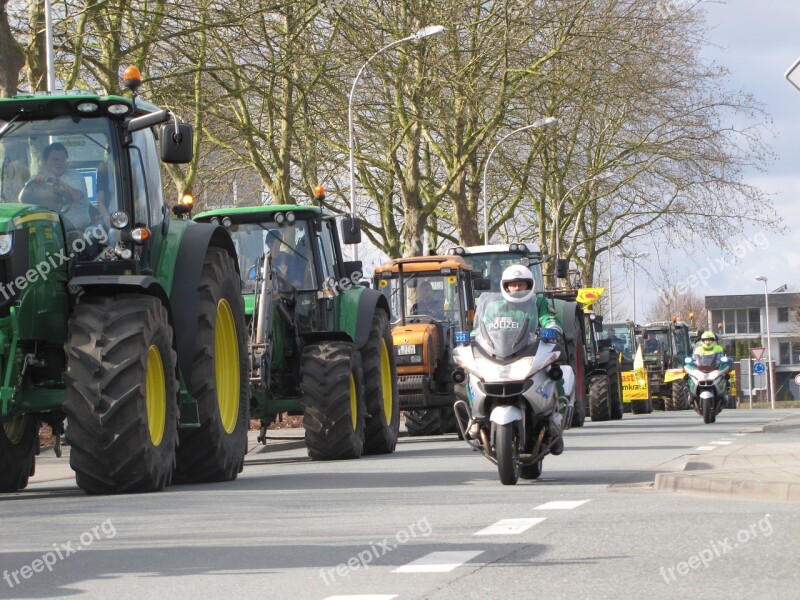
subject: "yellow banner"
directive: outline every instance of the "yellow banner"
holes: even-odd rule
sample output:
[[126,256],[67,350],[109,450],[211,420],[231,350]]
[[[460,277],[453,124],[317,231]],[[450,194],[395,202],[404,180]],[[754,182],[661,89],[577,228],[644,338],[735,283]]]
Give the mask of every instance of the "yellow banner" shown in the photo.
[[734,369],[729,370],[730,382],[731,387],[730,392],[731,396],[737,396],[737,390],[736,373]]
[[640,383],[634,371],[626,371],[621,374],[623,393],[623,402],[629,402],[639,400],[647,400],[649,396],[649,391],[646,377],[643,383]]
[[684,379],[684,372],[682,368],[680,369],[670,369],[665,372],[664,383],[670,383],[674,381]]
[[634,359],[633,368],[633,373],[634,373],[639,385],[642,386],[647,384],[647,373],[645,368],[644,363],[642,352],[642,348],[640,345],[637,349]]
[[587,308],[591,306],[594,302],[598,300],[604,292],[606,288],[598,287],[592,288],[579,288],[576,298],[576,301],[582,304]]

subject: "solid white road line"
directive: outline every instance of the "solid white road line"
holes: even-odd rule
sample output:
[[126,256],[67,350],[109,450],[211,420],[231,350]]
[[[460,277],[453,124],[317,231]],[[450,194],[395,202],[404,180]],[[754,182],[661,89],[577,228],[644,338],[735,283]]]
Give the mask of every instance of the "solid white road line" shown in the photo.
[[323,600],[392,600],[398,597],[398,595],[338,595],[336,596],[329,596]]
[[473,558],[483,553],[483,551],[442,551],[430,553],[412,562],[393,570],[392,572],[401,573],[438,573],[451,572]]
[[544,518],[518,518],[516,519],[503,519],[473,534],[474,535],[512,535],[521,533],[533,526],[547,519]]
[[579,500],[577,501],[552,501],[535,507],[535,509],[540,510],[553,510],[551,509],[566,510],[573,509],[586,503],[591,500]]

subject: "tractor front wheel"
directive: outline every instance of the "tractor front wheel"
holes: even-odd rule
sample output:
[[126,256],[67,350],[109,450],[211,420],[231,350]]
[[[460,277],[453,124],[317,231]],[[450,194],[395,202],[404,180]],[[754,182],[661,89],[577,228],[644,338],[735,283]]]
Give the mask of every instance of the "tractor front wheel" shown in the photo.
[[301,404],[304,415],[305,439],[309,457],[313,460],[335,460],[360,458],[364,448],[364,424],[366,411],[363,389],[363,373],[359,353],[351,342],[329,341],[305,346],[303,351],[301,373]]
[[36,420],[30,415],[21,415],[2,422],[0,426],[0,492],[15,492],[26,487],[35,467],[35,459],[38,432]]
[[69,340],[65,348],[67,359],[65,378],[67,393],[64,409],[69,421],[70,465],[75,472],[77,485],[89,493],[118,493],[159,491],[171,483],[177,438],[178,388],[175,353],[167,310],[157,298],[131,294],[122,294],[114,297],[85,297],[76,305],[73,317],[69,320]]
[[395,373],[395,357],[388,315],[382,310],[376,310],[373,319],[368,341],[360,351],[364,377],[364,390],[367,412],[370,416],[365,420],[365,435],[364,454],[386,454],[394,452],[397,443],[400,416],[397,380]]
[[198,321],[193,356],[193,366],[187,390],[197,402],[200,427],[181,429],[177,454],[176,479],[182,482],[206,482],[234,480],[242,469],[247,448],[250,392],[246,328],[240,291],[240,282],[233,259],[222,248],[210,247],[207,252],[198,290]]

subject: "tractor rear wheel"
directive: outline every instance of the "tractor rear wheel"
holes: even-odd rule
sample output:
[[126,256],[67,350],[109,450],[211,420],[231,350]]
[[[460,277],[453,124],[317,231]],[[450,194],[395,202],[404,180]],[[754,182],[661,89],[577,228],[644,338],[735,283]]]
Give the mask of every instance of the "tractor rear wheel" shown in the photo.
[[684,381],[673,381],[671,391],[673,410],[687,410],[689,407],[688,384]]
[[395,451],[399,430],[400,413],[397,380],[395,373],[395,357],[388,315],[382,310],[376,310],[373,319],[368,341],[360,351],[364,377],[364,390],[367,412],[370,416],[365,420],[365,435],[364,454],[387,454]]
[[26,488],[30,476],[34,473],[38,436],[38,430],[36,421],[32,415],[21,415],[2,422],[0,429],[0,492],[14,492]]
[[590,416],[592,421],[607,421],[611,419],[610,410],[609,380],[605,372],[589,378],[589,400]]
[[439,409],[422,409],[418,410],[404,411],[406,428],[410,437],[439,435],[443,434],[441,415]]
[[180,429],[177,456],[176,479],[182,482],[206,482],[234,480],[242,469],[247,448],[247,434],[249,427],[249,406],[250,396],[247,334],[240,291],[240,282],[233,260],[225,250],[211,246],[207,252],[198,289],[198,317],[193,356],[193,366],[187,390],[197,402],[200,427]]
[[301,404],[304,414],[305,440],[309,457],[314,460],[335,460],[360,458],[364,449],[364,424],[366,411],[363,389],[363,373],[359,353],[351,342],[328,341],[305,346],[302,357],[301,376]]
[[178,403],[178,386],[173,334],[166,309],[157,298],[132,294],[122,294],[111,297],[85,297],[76,305],[73,316],[69,321],[69,340],[66,346],[67,370],[64,377],[67,389],[64,411],[69,419],[70,465],[75,472],[77,485],[89,493],[113,493],[158,491],[171,484],[177,439]]
[[571,358],[570,362],[575,378],[575,397],[574,410],[571,423],[571,427],[582,427],[585,421],[587,410],[587,401],[586,390],[587,386],[586,377],[586,365],[583,342],[585,338],[583,332],[583,318],[579,315],[575,315],[574,331],[573,350],[570,354]]

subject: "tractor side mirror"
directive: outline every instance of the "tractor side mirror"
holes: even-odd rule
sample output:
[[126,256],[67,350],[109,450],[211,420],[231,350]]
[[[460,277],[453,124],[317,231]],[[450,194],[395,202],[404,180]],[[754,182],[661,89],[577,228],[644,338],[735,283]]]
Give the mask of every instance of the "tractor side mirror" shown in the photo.
[[491,282],[490,282],[489,278],[479,277],[474,280],[473,286],[475,290],[480,291],[485,291],[490,290],[491,286]]
[[341,225],[342,231],[342,238],[344,243],[349,245],[361,243],[361,234],[360,221],[354,217],[347,217],[342,219]]
[[193,157],[193,129],[191,125],[183,123],[176,124],[172,123],[167,123],[161,127],[160,144],[160,153],[162,161],[169,164],[186,164],[191,162]]
[[556,260],[556,277],[560,279],[564,279],[568,277],[568,272],[569,264],[568,259],[560,259],[560,258]]

